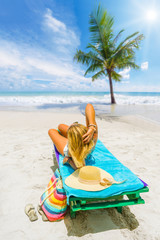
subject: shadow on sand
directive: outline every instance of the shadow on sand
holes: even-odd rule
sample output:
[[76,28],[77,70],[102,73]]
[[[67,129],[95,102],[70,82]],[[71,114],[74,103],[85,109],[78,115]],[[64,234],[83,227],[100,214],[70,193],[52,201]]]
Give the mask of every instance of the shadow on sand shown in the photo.
[[[59,109],[63,110],[69,108],[73,108],[72,110],[74,113],[74,108],[78,108],[76,109],[79,110],[83,115],[85,112],[85,108],[87,104],[88,103],[67,103],[55,104],[47,103],[49,104],[45,104],[35,107],[38,109]],[[109,110],[107,112],[106,106],[111,106],[111,104],[107,103],[95,103],[89,102],[94,105],[95,110],[98,114],[101,113],[105,113],[103,112],[107,113]]]
[[105,120],[107,122],[119,121],[120,120],[120,116],[107,115],[103,114],[98,114],[100,115],[96,115],[97,118],[101,120]]
[[54,149],[52,153],[53,161],[53,166],[49,167],[52,169],[53,173],[55,172],[57,168],[59,168],[56,157]]
[[[71,219],[69,211],[69,207],[66,215],[64,219],[64,222],[66,226],[68,234],[68,236],[74,236],[81,237],[87,234],[91,233],[95,233],[107,231],[115,229],[127,229],[131,230],[131,231],[135,229],[139,226],[139,222],[138,221],[133,213],[131,213],[130,209],[128,206],[124,206],[122,212],[122,214],[118,212],[116,208],[102,209],[83,211],[77,212],[76,217],[75,219]],[[53,162],[54,166],[51,166],[52,171],[55,172],[55,171],[58,167],[58,165],[55,154],[53,149]]]
[[123,209],[122,214],[117,212],[118,211],[114,208],[106,209],[101,209],[89,211],[82,211],[77,213],[75,219],[71,219],[69,214],[69,210],[64,220],[64,222],[66,226],[68,232],[68,236],[75,236],[80,237],[90,233],[95,233],[107,231],[117,229],[128,229],[131,231],[135,229],[139,226],[139,223],[134,214],[130,211],[129,207],[125,206]]

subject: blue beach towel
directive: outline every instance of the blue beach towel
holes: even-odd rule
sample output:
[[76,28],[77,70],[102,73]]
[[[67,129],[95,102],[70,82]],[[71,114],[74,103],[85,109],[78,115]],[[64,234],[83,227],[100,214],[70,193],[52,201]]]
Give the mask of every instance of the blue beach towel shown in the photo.
[[74,172],[74,171],[68,164],[64,165],[63,166],[63,161],[64,155],[63,157],[60,153],[59,156],[56,154],[58,157],[60,173],[62,177],[63,185],[67,195],[67,204],[69,204],[69,197],[71,196],[89,198],[104,198],[115,195],[118,195],[124,192],[133,191],[143,188],[145,184],[129,169],[125,166],[115,157],[108,150],[100,140],[98,140],[95,148],[93,152],[87,157],[86,161],[86,165],[90,165],[99,167],[111,174],[116,181],[122,181],[126,179],[127,179],[127,181],[121,184],[113,185],[110,187],[104,190],[92,192],[91,191],[87,191],[76,189],[70,187],[65,184],[65,180],[68,176]]

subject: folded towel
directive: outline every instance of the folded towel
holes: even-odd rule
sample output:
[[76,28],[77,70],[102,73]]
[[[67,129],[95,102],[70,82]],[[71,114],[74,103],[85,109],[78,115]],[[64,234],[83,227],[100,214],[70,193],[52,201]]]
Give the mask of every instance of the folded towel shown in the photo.
[[117,185],[113,185],[105,190],[93,192],[76,189],[70,187],[65,184],[65,180],[69,175],[73,173],[74,169],[73,169],[67,164],[68,165],[63,165],[63,159],[64,157],[60,154],[56,153],[56,156],[59,162],[59,166],[61,177],[62,175],[63,186],[66,192],[67,196],[67,204],[69,204],[69,197],[71,196],[89,198],[102,198],[109,197],[115,195],[121,194],[121,193],[129,191],[134,191],[143,188],[145,184],[129,169],[125,166],[117,159],[113,155],[112,153],[108,151],[108,150],[100,140],[98,140],[95,148],[93,152],[87,157],[86,161],[86,165],[90,165],[99,167],[106,171],[112,175],[116,181],[122,181],[126,179],[128,180],[123,183]]

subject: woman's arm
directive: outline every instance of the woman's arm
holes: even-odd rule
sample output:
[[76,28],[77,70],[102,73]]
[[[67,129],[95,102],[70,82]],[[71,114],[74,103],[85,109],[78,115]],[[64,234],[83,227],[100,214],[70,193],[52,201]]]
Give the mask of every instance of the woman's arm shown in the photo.
[[66,138],[67,138],[67,131],[69,127],[68,125],[64,124],[59,124],[58,127],[58,129],[62,135]]
[[95,120],[95,112],[94,108],[92,104],[87,104],[85,111],[86,121],[86,125],[88,129],[87,133],[83,136],[83,139],[84,143],[88,143],[92,140],[90,139],[94,139],[95,143],[96,144],[98,137],[98,128],[97,124]]

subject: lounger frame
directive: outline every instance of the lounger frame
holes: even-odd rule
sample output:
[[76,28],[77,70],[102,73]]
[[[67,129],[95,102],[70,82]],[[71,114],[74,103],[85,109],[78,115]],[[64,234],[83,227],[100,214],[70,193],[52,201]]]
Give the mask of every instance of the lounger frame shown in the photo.
[[[134,191],[125,192],[119,195],[115,195],[110,197],[104,198],[83,198],[71,196],[69,199],[70,209],[70,214],[71,218],[75,218],[76,216],[76,212],[79,211],[92,210],[105,208],[109,208],[116,207],[117,211],[121,213],[122,213],[122,207],[125,206],[130,205],[143,204],[145,203],[144,199],[141,198],[140,194],[149,191],[149,189],[148,187],[144,187],[144,188]],[[124,199],[124,196],[128,196],[126,197]]]
[[[149,192],[149,188],[148,188],[146,183],[141,180],[144,184],[144,187],[138,190],[134,191],[124,192],[119,195],[115,195],[110,197],[104,198],[84,198],[71,196],[69,197],[70,213],[71,218],[75,218],[76,216],[76,212],[79,211],[91,210],[107,208],[111,208],[115,207],[116,208],[118,212],[122,213],[122,208],[123,206],[132,205],[143,204],[145,203],[144,199],[141,198],[140,194],[145,192]],[[59,153],[54,144],[54,146],[56,157],[59,166]]]

